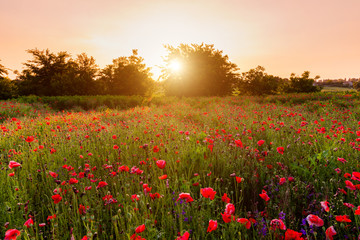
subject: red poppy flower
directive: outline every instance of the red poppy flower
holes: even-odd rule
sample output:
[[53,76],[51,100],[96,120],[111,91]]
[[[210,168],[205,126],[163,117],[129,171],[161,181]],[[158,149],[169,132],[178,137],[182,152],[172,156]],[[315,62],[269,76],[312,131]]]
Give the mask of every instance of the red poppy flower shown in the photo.
[[193,202],[193,198],[191,197],[189,193],[180,193],[179,195],[179,199],[178,197],[177,201],[181,199],[185,199],[187,203],[188,202]]
[[236,221],[242,224],[243,226],[244,224],[246,228],[249,229],[250,229],[251,225],[251,224],[250,220],[249,220],[245,218],[238,218]]
[[278,153],[280,154],[284,154],[284,147],[278,147],[277,150]]
[[134,200],[138,201],[140,196],[136,194],[132,194],[134,195],[131,195],[131,199],[134,203]]
[[153,152],[156,153],[160,151],[160,149],[156,144],[153,148]]
[[285,233],[285,240],[301,240],[304,239],[300,236],[302,236],[302,233],[301,232],[297,232],[293,230],[289,229],[287,229],[287,231]]
[[217,229],[218,223],[217,225],[217,220],[209,220],[209,224],[208,227],[207,232],[211,232]]
[[104,181],[100,181],[98,184],[97,189],[102,188],[100,187],[104,187],[108,185],[109,184]]
[[349,219],[347,215],[338,215],[340,216],[336,216],[336,221],[341,222],[352,222],[351,219]]
[[141,224],[143,225],[138,226],[135,230],[136,233],[140,233],[144,231],[146,229],[145,224]]
[[344,182],[346,183],[346,187],[351,190],[356,190],[356,187],[351,181],[347,180]]
[[241,183],[244,179],[240,177],[236,176],[235,179],[236,177],[236,182],[239,183]]
[[200,189],[200,193],[201,193],[203,197],[208,198],[210,198],[212,200],[214,199],[216,192],[217,191],[215,191],[211,188],[202,188],[204,189]]
[[176,238],[176,240],[188,240],[190,236],[189,232],[186,231],[183,235]]
[[307,221],[310,226],[315,225],[316,227],[320,227],[324,225],[324,223],[322,219],[315,215],[311,214],[309,214],[306,218]]
[[278,229],[285,230],[286,230],[286,227],[284,223],[281,219],[273,219],[272,221],[271,219],[270,225],[273,231],[274,230]]
[[121,166],[117,169],[122,172],[125,171],[125,172],[129,172],[129,167],[124,165]]
[[222,217],[224,222],[227,223],[231,222],[231,214],[229,214],[225,212],[226,213],[221,213]]
[[34,224],[32,219],[30,218],[24,223],[24,227],[25,226],[28,228],[32,227],[33,223]]
[[236,213],[235,212],[235,206],[233,205],[234,204],[228,203],[225,208],[225,213],[232,214]]
[[322,207],[324,210],[324,211],[329,212],[329,209],[330,211],[328,204],[330,203],[327,201],[321,201],[320,203]]
[[166,164],[166,161],[164,160],[158,160],[157,162],[156,160],[156,164],[160,169],[164,169]]
[[52,220],[50,219],[55,219],[56,218],[56,214],[52,215],[51,215],[47,217],[47,221]]
[[34,137],[33,136],[29,136],[24,140],[29,143],[33,141],[34,141]]
[[212,144],[208,145],[209,150],[212,152],[213,152],[213,148],[214,146],[215,145]]
[[156,199],[160,199],[158,198],[163,197],[158,193],[157,192],[153,194],[151,193],[149,193],[149,195],[152,200]]
[[226,193],[225,192],[223,196],[222,195],[222,200],[223,202],[230,203],[231,199],[229,197],[228,198]]
[[7,230],[5,234],[5,239],[3,240],[16,240],[19,235],[20,237],[20,231],[16,229],[11,229]]
[[8,166],[9,166],[10,169],[19,167],[20,165],[21,167],[21,164],[17,162],[14,161],[10,161]]
[[260,146],[262,145],[266,142],[264,140],[260,140],[256,143]]
[[358,207],[355,211],[355,215],[360,215],[360,206],[358,206]]
[[58,177],[58,174],[54,172],[50,171],[49,170],[49,174],[54,178]]
[[333,236],[337,234],[337,233],[334,228],[335,227],[331,226],[330,227],[326,229],[325,233],[326,237],[327,240],[333,240]]
[[142,237],[135,234],[133,234],[130,238],[130,240],[145,240],[147,239],[143,238]]
[[235,140],[235,143],[237,147],[243,148],[243,144],[241,140]]
[[159,177],[157,177],[161,180],[163,180],[167,178],[167,177],[166,173],[165,175],[163,175]]
[[54,195],[53,194],[52,198],[54,202],[54,204],[57,204],[61,201],[62,197],[58,194]]
[[85,206],[81,204],[80,203],[78,210],[80,214],[86,214],[86,212],[90,207],[89,206]]
[[262,199],[266,201],[266,202],[270,200],[269,196],[268,196],[266,191],[264,190],[263,189],[261,194],[258,195],[262,198]]
[[360,172],[353,172],[352,174],[352,178],[350,179],[360,181]]
[[343,205],[351,209],[355,207],[353,204],[349,203],[343,203]]
[[78,180],[73,178],[72,177],[69,181],[69,184],[74,184],[78,183]]
[[286,182],[286,178],[280,178],[279,181],[279,185],[282,185]]

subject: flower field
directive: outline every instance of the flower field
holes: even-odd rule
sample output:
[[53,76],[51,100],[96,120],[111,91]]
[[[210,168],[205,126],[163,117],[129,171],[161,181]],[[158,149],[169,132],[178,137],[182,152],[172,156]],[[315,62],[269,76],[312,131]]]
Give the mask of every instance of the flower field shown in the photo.
[[162,100],[162,104],[149,104],[124,110],[103,108],[97,111],[57,111],[46,106],[12,102],[1,102],[0,209],[0,238],[13,239],[192,239],[357,239],[360,233],[360,107],[360,95],[356,93],[346,94],[323,93],[315,95],[296,95],[257,100],[252,97],[202,98],[190,98]]

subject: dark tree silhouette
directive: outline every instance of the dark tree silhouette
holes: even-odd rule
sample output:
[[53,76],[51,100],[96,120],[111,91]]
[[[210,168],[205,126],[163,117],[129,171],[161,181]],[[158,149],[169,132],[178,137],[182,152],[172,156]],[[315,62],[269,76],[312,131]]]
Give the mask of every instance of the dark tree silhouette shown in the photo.
[[10,79],[6,76],[4,76],[8,74],[8,69],[6,68],[1,64],[0,65],[0,99],[3,100],[15,97],[17,96],[17,87],[15,83]]
[[15,83],[7,77],[0,77],[0,98],[1,100],[13,98],[17,96],[17,87]]
[[358,91],[360,91],[360,80],[357,81],[353,83],[353,88],[357,90]]
[[291,74],[290,79],[286,82],[285,83],[283,87],[283,91],[287,93],[304,93],[317,92],[321,91],[322,88],[319,86],[314,86],[315,80],[319,79],[320,77],[321,76],[317,76],[314,78],[310,78],[310,72],[308,71],[304,71],[304,73],[300,76],[302,77],[297,76],[293,73]]
[[101,76],[99,80],[104,89],[105,94],[118,95],[146,95],[150,91],[153,86],[154,82],[152,78],[152,74],[150,72],[150,68],[143,63],[144,59],[138,55],[138,51],[133,49],[132,55],[128,57],[120,57],[113,60],[113,64],[106,66],[101,72]]
[[242,94],[257,95],[261,95],[278,94],[280,85],[282,84],[284,80],[282,78],[265,73],[265,67],[259,66],[254,69],[249,70],[248,72],[244,72],[239,80],[237,86],[237,90]]
[[70,95],[88,95],[94,93],[95,77],[98,71],[98,68],[93,57],[87,57],[85,53],[78,55],[77,60],[72,59],[69,53],[63,51],[56,54],[49,51],[49,49],[43,50],[34,49],[26,51],[33,55],[33,59],[24,64],[25,68],[18,77],[21,82],[20,85],[20,93],[23,95],[27,95],[31,94],[43,96]]
[[[231,94],[233,86],[237,79],[238,75],[237,71],[239,70],[236,64],[230,62],[227,55],[223,55],[223,51],[216,50],[213,45],[203,44],[197,45],[199,44],[181,44],[176,48],[167,44],[165,47],[169,53],[165,58],[166,67],[162,71],[162,77],[164,80],[164,87],[167,95],[186,96],[222,96]],[[182,64],[182,70],[178,72],[174,72],[170,67],[173,61],[177,61]]]
[[7,69],[1,64],[0,65],[0,77],[5,77],[3,76],[8,74],[8,73]]
[[24,64],[25,68],[19,76],[18,78],[22,81],[20,87],[21,94],[26,95],[33,94],[42,96],[45,95],[57,95],[59,91],[55,88],[59,86],[53,86],[55,79],[62,74],[66,72],[69,64],[68,63],[70,56],[67,52],[51,53],[48,49],[44,50],[32,49],[26,51],[32,55],[33,59]]
[[55,75],[52,83],[52,87],[55,88],[57,95],[91,95],[100,94],[102,90],[98,87],[99,83],[94,79],[97,77],[99,71],[98,67],[95,63],[95,59],[92,57],[88,57],[85,53],[81,53],[75,60],[69,60],[65,71],[59,74]]

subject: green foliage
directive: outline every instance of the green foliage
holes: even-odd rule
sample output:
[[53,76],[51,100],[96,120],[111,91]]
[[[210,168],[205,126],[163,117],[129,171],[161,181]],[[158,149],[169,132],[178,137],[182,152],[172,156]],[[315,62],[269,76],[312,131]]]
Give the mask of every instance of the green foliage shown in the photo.
[[7,70],[1,63],[0,65],[0,78],[3,77],[4,77],[4,75],[8,74]]
[[352,88],[346,87],[341,87],[325,86],[321,86],[322,88],[321,92],[350,92],[357,91]]
[[83,53],[77,56],[77,59],[73,60],[68,52],[51,53],[49,49],[43,50],[34,49],[26,51],[33,55],[33,59],[24,64],[25,68],[19,76],[20,82],[20,93],[23,95],[27,95],[34,94],[40,96],[45,96],[78,95],[85,95],[94,94],[96,89],[95,78],[98,71],[98,68],[93,57],[89,57]]
[[1,64],[0,65],[0,100],[3,100],[12,98],[17,96],[17,88],[16,84],[7,77],[5,75],[9,74],[8,73],[7,69]]
[[52,87],[57,90],[55,95],[61,96],[62,95],[90,95],[97,94],[101,93],[101,88],[98,88],[98,83],[95,79],[98,73],[98,67],[95,63],[95,59],[92,57],[88,57],[85,53],[81,53],[83,54],[78,55],[76,59],[68,61],[68,67],[65,72],[55,75],[52,83]]
[[143,62],[144,60],[142,57],[138,56],[138,51],[133,49],[133,54],[129,57],[120,57],[113,60],[113,64],[106,66],[101,72],[101,76],[99,81],[104,90],[104,94],[117,95],[140,95],[144,96],[150,92],[154,84],[150,70]]
[[13,98],[17,96],[17,87],[15,83],[7,77],[0,77],[0,99],[3,100]]
[[353,88],[357,90],[358,91],[360,91],[360,81],[357,81],[353,83]]
[[[223,51],[218,50],[214,48],[214,45],[203,44],[197,45],[199,44],[180,44],[177,48],[169,45],[165,46],[165,47],[169,54],[165,57],[166,68],[163,69],[163,75],[165,91],[167,95],[184,96],[220,96],[231,95],[232,89],[238,76],[237,72],[238,68],[235,63],[231,63],[227,55],[223,55]],[[170,67],[173,61],[177,61],[182,64],[182,69],[178,72],[174,72]]]
[[17,100],[15,101],[0,101],[0,123],[1,123],[8,120],[12,118],[23,118],[30,117],[34,118],[38,116],[39,114],[43,114],[47,113],[52,110],[45,104],[40,103],[35,101],[32,103],[21,103]]
[[[171,96],[220,96],[245,94],[246,95],[272,95],[282,93],[305,93],[321,91],[321,87],[313,85],[315,80],[309,77],[310,73],[306,70],[300,78],[293,73],[289,79],[285,79],[265,73],[265,69],[260,66],[243,73],[240,77],[237,65],[229,61],[229,57],[212,45],[203,44],[181,44],[177,47],[166,45],[168,54],[165,58],[166,67],[163,68],[161,77],[164,81],[155,83],[152,78],[151,69],[144,64],[144,58],[140,57],[137,50],[133,50],[132,55],[128,57],[121,57],[114,59],[112,64],[108,65],[100,71],[93,57],[89,57],[84,53],[78,55],[76,59],[71,58],[70,54],[64,51],[52,54],[49,49],[43,50],[33,49],[26,51],[32,55],[33,59],[24,64],[25,68],[18,76],[16,84],[18,90],[13,86],[9,91],[4,87],[2,98],[7,98],[20,95],[55,96],[92,95],[121,95],[160,96],[165,94]],[[182,65],[181,71],[174,71],[171,66],[175,60]],[[0,76],[7,73],[7,69],[0,63]],[[9,86],[8,81],[2,80],[2,85]]]
[[310,78],[310,73],[309,71],[305,71],[301,76],[302,77],[296,76],[293,72],[291,75],[289,80],[285,82],[283,86],[282,87],[283,92],[288,93],[305,93],[316,92],[320,92],[322,88],[318,86],[314,86],[315,80],[321,77],[317,76],[314,78]]
[[94,96],[46,96],[42,97],[32,96],[23,96],[17,99],[19,102],[26,103],[33,103],[40,102],[47,105],[56,110],[69,110],[73,109],[92,110],[103,108],[116,109],[127,109],[142,105],[145,103],[145,98],[141,96],[123,96],[101,95]]
[[[359,234],[359,216],[353,214],[359,204],[358,191],[346,188],[346,180],[359,183],[350,176],[354,171],[359,172],[358,160],[360,156],[358,149],[359,94],[321,93],[247,97],[207,98],[169,98],[155,99],[156,106],[140,106],[123,111],[105,109],[101,111],[76,112],[62,111],[39,112],[30,104],[20,104],[13,102],[2,102],[2,109],[20,115],[18,119],[6,118],[2,125],[3,136],[0,140],[0,182],[0,223],[8,223],[8,228],[0,227],[0,237],[9,229],[20,229],[22,239],[82,239],[85,235],[92,239],[130,239],[138,225],[145,224],[147,229],[137,235],[147,239],[175,239],[186,231],[190,233],[191,239],[284,239],[285,230],[275,230],[270,227],[271,220],[282,218],[287,229],[307,231],[302,237],[310,239],[325,239],[325,229],[333,225],[337,232],[336,239],[343,239],[345,234],[350,239],[356,239]],[[221,215],[228,204],[221,200],[225,192],[235,207],[231,222],[225,223]],[[324,227],[311,227],[301,220],[314,213],[324,220]],[[252,218],[257,222],[248,229],[233,218]],[[206,198],[200,193],[200,189],[209,187],[216,191],[215,199]],[[218,221],[218,229],[212,232],[206,233],[210,218]],[[353,222],[339,223],[334,217],[347,214]],[[191,203],[178,199],[181,192],[190,194],[193,199]],[[156,159],[166,160],[166,166],[163,170],[156,166]],[[329,201],[330,213],[322,210],[321,201]],[[23,225],[31,214],[35,224],[28,228]],[[264,189],[271,199],[265,202],[259,195]],[[10,161],[20,162],[21,166],[12,169],[8,166]],[[49,98],[32,96],[27,99],[35,102]],[[91,102],[90,98],[80,97],[64,97],[76,102],[78,98]],[[51,197],[60,193],[61,201],[55,204]],[[285,147],[284,153],[280,154],[276,149],[280,146]],[[116,96],[106,96],[106,101],[116,100]],[[120,166],[129,166],[129,172],[120,170]],[[159,193],[159,198],[152,198],[149,193]],[[107,186],[97,187],[100,181],[105,181]],[[78,179],[78,183],[70,184],[70,178]],[[344,203],[354,204],[355,208],[349,209]],[[33,136],[35,141],[27,142],[27,136]],[[243,147],[237,146],[235,140],[241,140]],[[144,191],[144,184],[148,184],[150,191]],[[337,103],[345,105],[346,109],[339,108]],[[158,179],[166,173],[167,180]],[[136,166],[142,173],[134,173]],[[341,162],[338,158],[345,158],[346,162]],[[264,140],[263,144],[259,145],[258,140]],[[241,177],[239,183],[235,177]],[[261,235],[263,229],[267,235]],[[156,145],[159,151],[153,150]],[[51,172],[58,174],[52,177]]]
[[238,82],[236,87],[240,94],[255,95],[273,95],[278,93],[280,86],[284,80],[282,78],[265,73],[265,68],[259,65],[257,68],[249,70],[248,72],[244,72]]

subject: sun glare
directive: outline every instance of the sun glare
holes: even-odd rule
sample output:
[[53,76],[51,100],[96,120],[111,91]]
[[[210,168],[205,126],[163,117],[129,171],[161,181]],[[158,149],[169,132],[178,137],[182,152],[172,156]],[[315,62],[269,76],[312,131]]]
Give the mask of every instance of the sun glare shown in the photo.
[[175,60],[171,62],[169,66],[169,67],[171,70],[171,71],[175,72],[179,72],[181,70],[182,66],[180,62],[176,60]]

